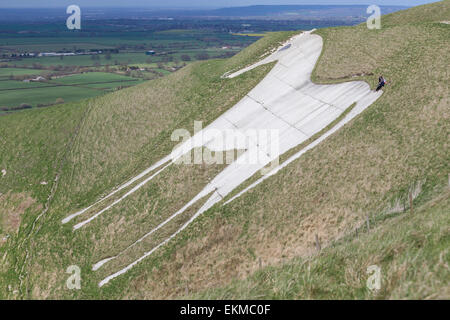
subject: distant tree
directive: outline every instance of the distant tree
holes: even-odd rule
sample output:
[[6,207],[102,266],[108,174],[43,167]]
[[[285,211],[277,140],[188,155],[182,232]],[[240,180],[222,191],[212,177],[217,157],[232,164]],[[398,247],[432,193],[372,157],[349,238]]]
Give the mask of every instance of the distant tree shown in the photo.
[[28,104],[24,103],[22,103],[19,107],[15,107],[14,109],[19,110],[25,109],[29,109],[33,107],[32,106]]

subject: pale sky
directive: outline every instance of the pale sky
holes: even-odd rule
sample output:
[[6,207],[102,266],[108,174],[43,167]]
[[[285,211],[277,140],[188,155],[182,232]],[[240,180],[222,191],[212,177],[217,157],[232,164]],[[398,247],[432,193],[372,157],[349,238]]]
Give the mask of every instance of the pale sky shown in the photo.
[[395,5],[414,6],[438,1],[434,0],[212,0],[121,0],[17,0],[13,1],[9,0],[0,0],[0,8],[15,8],[34,7],[38,8],[61,7],[67,7],[68,5],[75,4],[81,7],[137,7],[174,8],[200,8],[198,7],[212,8],[254,5],[284,5],[288,4],[293,5],[311,4],[318,5],[322,4],[343,5],[368,5],[372,4],[383,5]]

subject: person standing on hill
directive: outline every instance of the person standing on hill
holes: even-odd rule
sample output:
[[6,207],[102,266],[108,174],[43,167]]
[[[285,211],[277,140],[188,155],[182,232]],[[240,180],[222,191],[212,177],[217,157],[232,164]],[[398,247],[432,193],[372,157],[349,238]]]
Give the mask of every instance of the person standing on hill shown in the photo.
[[383,76],[381,75],[379,78],[379,83],[377,88],[376,91],[379,91],[380,90],[385,86],[386,82]]

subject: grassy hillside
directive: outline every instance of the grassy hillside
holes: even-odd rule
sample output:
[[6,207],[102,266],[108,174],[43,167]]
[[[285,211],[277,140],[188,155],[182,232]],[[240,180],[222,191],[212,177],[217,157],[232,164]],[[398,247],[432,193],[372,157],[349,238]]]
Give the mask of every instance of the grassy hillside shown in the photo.
[[25,104],[33,107],[54,104],[57,99],[68,102],[76,101],[85,98],[98,96],[120,87],[127,87],[139,84],[143,80],[113,73],[97,72],[90,72],[88,73],[78,74],[57,78],[44,82],[25,82],[18,80],[0,79],[0,99],[1,103],[0,108],[0,112]]
[[[270,69],[270,64],[231,82],[220,78],[226,71],[254,62],[264,53],[290,37],[292,33],[273,33],[232,59],[195,63],[172,75],[104,96],[58,107],[26,111],[0,118],[1,142],[0,163],[6,174],[0,174],[0,200],[3,209],[2,218],[0,254],[2,258],[0,278],[0,297],[19,298],[71,297],[73,292],[65,291],[66,267],[72,264],[81,265],[85,271],[102,255],[122,247],[183,204],[206,184],[208,177],[217,174],[218,167],[180,167],[171,169],[131,199],[131,203],[124,202],[124,207],[118,207],[86,233],[72,233],[71,226],[62,226],[60,220],[68,214],[90,203],[119,184],[138,173],[167,153],[178,143],[170,140],[171,133],[177,128],[185,128],[192,132],[194,120],[203,120],[205,126],[238,101],[259,82]],[[123,219],[123,209],[129,215],[130,225],[118,224],[116,220]],[[85,277],[91,287],[97,288],[98,279]],[[87,242],[99,237],[95,248]],[[92,294],[87,290],[76,293],[84,296]],[[173,199],[164,199],[167,194],[177,194]],[[10,228],[10,220],[21,227]],[[107,231],[115,225],[121,229]],[[148,216],[146,209],[155,214]],[[188,181],[192,182],[189,187],[184,184]],[[156,204],[149,205],[155,198]]]
[[[184,205],[222,168],[215,166],[173,166],[128,198],[81,230],[72,233],[72,224],[61,225],[62,218],[92,203],[170,152],[177,143],[169,139],[174,129],[185,128],[193,132],[193,120],[203,120],[206,125],[238,101],[265,76],[272,65],[263,66],[234,79],[222,79],[220,75],[252,63],[293,33],[271,33],[231,59],[195,63],[169,76],[97,98],[47,109],[26,111],[0,118],[0,164],[7,172],[0,180],[0,207],[9,212],[24,212],[19,215],[3,214],[1,232],[11,235],[0,246],[0,298],[174,298],[184,296],[207,298],[371,298],[365,287],[365,266],[380,263],[385,285],[379,294],[381,298],[448,297],[444,280],[448,278],[448,194],[450,113],[448,91],[449,25],[440,23],[449,13],[449,1],[444,1],[383,17],[381,30],[369,30],[364,26],[323,29],[317,32],[324,38],[324,50],[314,73],[314,81],[324,83],[363,79],[374,86],[380,73],[390,82],[382,97],[366,111],[324,142],[251,191],[224,207],[220,203],[209,210],[166,246],[99,290],[97,284],[101,279],[131,262],[167,236],[194,213],[192,209],[97,272],[90,271],[93,263],[121,252],[137,239]],[[82,290],[66,290],[66,268],[74,263],[82,269]],[[368,215],[374,229],[353,239],[354,228],[364,225]],[[414,214],[400,214],[411,190],[414,196]],[[315,240],[317,234],[325,249],[316,257]],[[108,201],[119,198],[124,191]]]
[[[450,205],[450,187],[446,187],[440,195],[417,208],[412,214],[408,211],[404,213],[379,214],[376,219],[372,218],[369,233],[365,225],[357,235],[353,233],[336,242],[316,255],[306,258],[296,258],[281,265],[262,268],[243,281],[235,281],[223,288],[218,288],[184,297],[190,299],[351,299],[448,299],[450,295],[448,280],[450,278],[449,263],[450,254],[449,250],[450,244],[449,230],[450,220],[448,213]],[[377,293],[367,289],[367,268],[372,265],[381,267],[381,288]]]
[[[383,18],[384,29],[372,31],[362,26],[350,28],[336,28],[319,30],[325,41],[325,48],[315,73],[315,79],[323,83],[363,79],[374,86],[379,74],[383,74],[390,82],[382,98],[348,126],[300,159],[241,198],[225,207],[216,206],[202,217],[175,242],[115,282],[126,287],[127,297],[176,297],[185,294],[186,286],[190,292],[220,286],[235,278],[242,279],[259,269],[259,258],[263,265],[277,265],[299,256],[308,256],[315,252],[314,238],[317,233],[325,246],[350,232],[363,223],[367,215],[375,216],[391,209],[398,202],[405,203],[410,188],[420,181],[424,182],[420,196],[426,201],[433,198],[447,184],[450,160],[448,141],[449,125],[447,60],[449,39],[448,26],[439,22],[448,10],[448,1],[424,7],[436,16],[418,22],[415,16],[402,18],[400,13]],[[357,77],[363,73],[373,73],[372,77]],[[377,60],[369,58],[378,54]],[[160,278],[168,279],[161,284]]]

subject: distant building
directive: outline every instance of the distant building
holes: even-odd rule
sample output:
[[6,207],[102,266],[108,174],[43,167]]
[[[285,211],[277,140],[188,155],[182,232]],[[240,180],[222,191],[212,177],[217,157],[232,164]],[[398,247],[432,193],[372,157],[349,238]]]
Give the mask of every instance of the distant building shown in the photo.
[[48,57],[65,56],[73,56],[76,54],[72,52],[61,53],[51,52],[41,52],[43,53],[39,53],[39,57]]
[[30,79],[30,81],[35,82],[44,81],[47,79],[43,78],[45,77],[39,76],[34,79]]
[[19,57],[23,58],[34,57],[37,55],[34,53],[22,53],[18,55],[20,56]]

